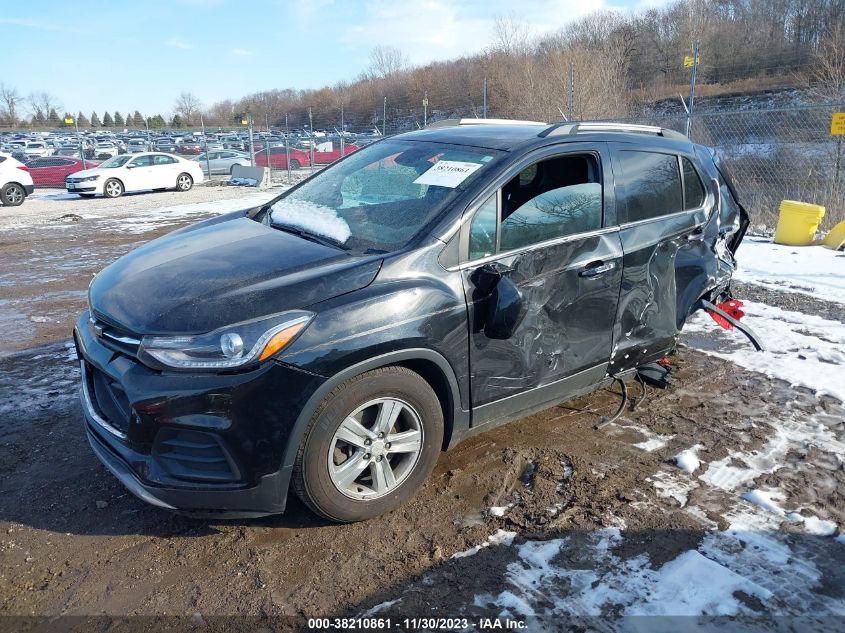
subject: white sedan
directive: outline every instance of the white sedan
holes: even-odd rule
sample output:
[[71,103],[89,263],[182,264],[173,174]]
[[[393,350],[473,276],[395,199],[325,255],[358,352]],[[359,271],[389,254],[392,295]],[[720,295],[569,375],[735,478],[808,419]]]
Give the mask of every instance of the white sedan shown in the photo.
[[125,192],[151,190],[175,189],[179,191],[189,191],[195,183],[203,183],[204,175],[198,163],[170,154],[155,152],[143,152],[145,153],[120,155],[106,161],[94,168],[77,172],[67,176],[65,180],[67,191],[88,197],[100,194],[110,198],[117,198]]

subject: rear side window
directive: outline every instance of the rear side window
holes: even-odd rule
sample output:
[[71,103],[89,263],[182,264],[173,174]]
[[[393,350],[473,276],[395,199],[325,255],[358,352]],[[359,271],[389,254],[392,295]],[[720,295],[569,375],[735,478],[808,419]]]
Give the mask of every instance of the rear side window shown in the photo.
[[682,158],[682,161],[685,209],[695,209],[700,207],[704,204],[705,194],[704,188],[696,170],[691,162],[686,158]]
[[632,222],[650,219],[682,211],[684,207],[678,161],[677,155],[643,151],[624,150],[619,152],[621,176],[617,181],[624,204],[625,215],[624,222]]
[[1,155],[0,156],[0,163],[4,162],[6,159],[6,157]]

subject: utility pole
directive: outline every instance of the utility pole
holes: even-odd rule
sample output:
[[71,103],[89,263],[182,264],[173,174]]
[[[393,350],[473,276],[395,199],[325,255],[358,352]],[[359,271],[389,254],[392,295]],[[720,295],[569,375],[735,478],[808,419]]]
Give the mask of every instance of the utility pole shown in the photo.
[[252,115],[248,113],[248,123],[249,143],[251,162],[251,166],[255,167],[255,159],[254,142],[253,131],[254,123]]
[[686,127],[686,135],[690,138],[694,106],[695,91],[699,61],[699,41],[695,39],[693,50],[692,68],[688,109]]
[[569,66],[569,79],[568,102],[568,120],[572,121],[574,117],[574,96],[575,84],[574,67],[574,63],[571,62]]
[[488,109],[487,103],[487,99],[488,85],[487,78],[485,76],[483,83],[483,118],[487,119]]
[[386,137],[386,108],[387,100],[386,96],[384,96],[383,103],[383,124],[382,135]]
[[83,147],[78,125],[78,121],[76,117],[73,118],[78,144],[79,144],[80,156],[83,163],[83,169],[87,169],[87,165],[85,157],[85,152]]
[[285,145],[286,161],[288,182],[289,186],[291,183],[291,174],[290,159],[289,136],[288,113],[285,113]]
[[310,149],[309,157],[310,167],[310,173],[313,174],[314,166],[315,137],[313,131],[313,127],[312,108],[313,107],[309,106],[309,127],[310,141],[309,145]]
[[210,161],[208,149],[207,138],[205,132],[204,123],[204,119],[202,113],[200,113],[202,134],[205,148],[204,150],[209,181],[211,178]]
[[424,126],[422,127],[427,127],[427,109],[428,105],[427,92],[426,90],[424,93],[424,98],[422,102],[422,103],[424,110]]
[[265,125],[267,132],[267,136],[265,139],[265,148],[267,156],[268,170],[268,176],[267,187],[272,186],[272,169],[271,160],[270,143],[269,139],[270,135],[269,118],[269,114],[265,111]]
[[341,119],[340,142],[340,151],[341,157],[345,157],[345,134],[344,111],[344,105],[342,100],[341,102]]

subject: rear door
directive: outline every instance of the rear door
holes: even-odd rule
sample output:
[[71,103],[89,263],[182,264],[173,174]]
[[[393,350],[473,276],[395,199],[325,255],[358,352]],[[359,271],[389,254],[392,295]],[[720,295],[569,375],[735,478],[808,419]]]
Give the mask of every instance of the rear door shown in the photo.
[[[484,193],[463,224],[461,238],[465,261],[461,267],[469,315],[471,386],[474,426],[558,401],[601,380],[606,375],[621,281],[622,251],[614,218],[612,193],[609,188],[612,178],[607,145],[603,144],[566,144],[564,149],[547,148],[528,157],[499,179],[497,189]],[[492,338],[485,329],[491,302],[491,283],[498,276],[520,290],[523,317],[509,338]]]
[[661,146],[643,146],[613,143],[613,156],[621,239],[624,254],[622,286],[611,363],[611,372],[615,373],[659,358],[675,346],[678,334],[708,275],[716,260],[705,244],[704,226],[710,216],[714,198],[690,156]]

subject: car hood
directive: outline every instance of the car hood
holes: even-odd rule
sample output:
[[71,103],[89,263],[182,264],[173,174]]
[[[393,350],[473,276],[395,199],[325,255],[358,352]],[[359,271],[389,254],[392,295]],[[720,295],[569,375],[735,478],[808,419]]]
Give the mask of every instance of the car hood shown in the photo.
[[199,334],[235,323],[308,306],[367,286],[373,281],[381,265],[381,258],[376,256],[358,256],[281,231],[241,216],[227,221],[204,223],[150,242],[114,262],[95,277],[89,289],[89,303],[95,315],[135,334]]
[[[74,178],[82,178],[100,175],[101,177],[108,170],[100,169],[95,167],[83,170],[77,171],[71,174]],[[119,168],[115,169],[109,169],[108,171],[112,171],[116,173]]]

